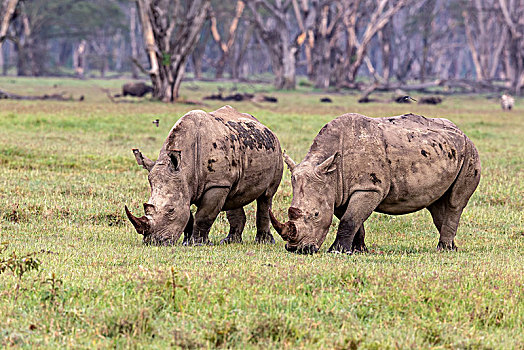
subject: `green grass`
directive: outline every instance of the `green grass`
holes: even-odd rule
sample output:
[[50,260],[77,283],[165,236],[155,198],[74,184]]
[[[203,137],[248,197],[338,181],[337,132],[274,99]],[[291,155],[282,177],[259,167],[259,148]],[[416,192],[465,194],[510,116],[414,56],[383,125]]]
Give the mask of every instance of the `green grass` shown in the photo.
[[[154,159],[175,120],[191,109],[215,110],[222,104],[206,100],[206,106],[174,105],[146,101],[112,104],[99,87],[110,88],[116,93],[123,81],[0,78],[0,87],[10,92],[36,94],[64,91],[86,96],[84,102],[18,101],[0,100],[0,241],[10,245],[0,258],[34,252],[41,263],[40,270],[27,272],[20,279],[8,271],[0,275],[0,347],[61,347],[300,348],[374,349],[401,348],[523,349],[524,345],[524,156],[524,100],[517,100],[516,110],[504,114],[496,102],[480,96],[448,96],[441,105],[357,104],[357,95],[332,95],[333,104],[320,104],[322,94],[302,86],[298,92],[274,92],[270,86],[237,84],[239,90],[266,91],[279,97],[279,104],[231,103],[241,111],[251,113],[276,132],[284,148],[297,162],[305,155],[314,136],[325,123],[344,112],[356,112],[375,117],[411,112],[431,117],[445,117],[456,123],[475,142],[481,154],[483,178],[463,215],[457,238],[458,253],[437,253],[438,236],[427,211],[396,217],[374,213],[366,223],[369,253],[349,256],[325,253],[335,234],[336,220],[319,255],[303,256],[287,253],[280,237],[273,246],[255,244],[254,205],[247,209],[248,220],[242,245],[199,247],[145,247],[125,217],[124,203],[137,213],[150,194],[145,171],[136,165],[130,148],[137,147]],[[290,173],[286,170],[274,203],[275,210],[282,219],[291,199]],[[195,101],[216,90],[217,83],[185,83],[181,95]],[[210,239],[217,244],[229,229],[222,213],[213,226]],[[157,118],[161,120],[159,129],[150,123]]]

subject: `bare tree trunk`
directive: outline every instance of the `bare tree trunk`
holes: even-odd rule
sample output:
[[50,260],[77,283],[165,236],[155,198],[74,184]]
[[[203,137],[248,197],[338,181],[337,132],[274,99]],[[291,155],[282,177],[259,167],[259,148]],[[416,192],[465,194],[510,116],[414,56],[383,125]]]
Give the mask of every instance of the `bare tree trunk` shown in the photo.
[[5,39],[8,32],[9,25],[14,13],[18,3],[18,0],[7,0],[0,9],[2,10],[0,13],[0,50],[2,50],[2,44]]
[[227,42],[223,41],[218,31],[216,19],[215,15],[211,11],[211,32],[214,39],[217,43],[221,52],[221,55],[219,59],[216,63],[216,78],[222,78],[224,73],[225,65],[228,60],[231,53],[231,50],[235,41],[236,37],[237,30],[240,18],[244,10],[245,5],[243,1],[238,0],[236,4],[235,14],[229,27],[229,34]]
[[183,77],[187,60],[196,45],[207,15],[210,4],[210,0],[198,0],[188,1],[187,6],[182,6],[178,0],[171,6],[170,1],[160,0],[137,0],[137,6],[145,45],[151,67],[149,73],[153,86],[153,97],[166,102],[174,102],[178,96],[179,87]]
[[[401,8],[405,6],[407,0],[398,0],[395,5],[391,6],[389,9],[385,10],[388,0],[380,0],[369,21],[368,22],[360,43],[355,42],[356,46],[355,54],[348,60],[347,75],[349,82],[354,82],[358,71],[363,62],[369,45],[372,39],[378,31],[380,31]],[[348,28],[348,35],[354,38],[352,41],[356,39],[356,31],[353,23],[353,28]]]
[[500,9],[502,13],[502,16],[509,32],[509,44],[508,42],[509,51],[508,51],[513,73],[511,85],[513,91],[516,95],[520,95],[522,87],[524,83],[524,20],[521,15],[517,16],[517,22],[512,18],[512,14],[524,13],[524,4],[520,1],[510,1],[508,5],[507,0],[499,0]]
[[244,33],[243,38],[242,45],[239,47],[238,52],[232,64],[232,79],[240,79],[240,69],[247,50],[249,44],[251,40],[254,29],[254,25],[250,25]]
[[132,75],[133,79],[137,79],[139,76],[139,70],[135,63],[133,62],[138,61],[138,48],[136,34],[137,27],[136,24],[136,8],[133,4],[130,9],[130,41],[131,49],[132,67]]
[[86,63],[87,43],[85,39],[80,42],[80,43],[74,51],[73,56],[73,68],[75,72],[75,75],[80,78],[84,78]]

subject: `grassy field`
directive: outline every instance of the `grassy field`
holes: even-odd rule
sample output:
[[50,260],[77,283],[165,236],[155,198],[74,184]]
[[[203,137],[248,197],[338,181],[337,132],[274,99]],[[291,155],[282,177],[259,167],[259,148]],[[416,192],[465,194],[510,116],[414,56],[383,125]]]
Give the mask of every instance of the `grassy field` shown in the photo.
[[[0,78],[0,88],[13,93],[41,94],[64,91],[86,98],[81,102],[21,101],[0,100],[0,241],[8,244],[0,256],[11,268],[0,274],[0,347],[73,347],[280,348],[379,349],[392,348],[524,349],[524,100],[518,100],[515,110],[503,114],[497,102],[481,96],[452,96],[437,106],[386,104],[357,104],[357,95],[333,95],[331,105],[318,102],[323,95],[304,88],[294,92],[270,92],[279,98],[279,104],[231,103],[239,110],[253,114],[275,131],[288,153],[297,161],[302,159],[319,129],[334,117],[349,111],[375,117],[397,115],[409,112],[453,120],[475,143],[481,154],[483,178],[464,213],[456,240],[459,252],[436,252],[438,236],[427,211],[396,217],[374,213],[366,223],[369,253],[350,256],[325,253],[334,238],[336,220],[320,253],[312,256],[295,255],[284,251],[284,243],[278,236],[276,245],[255,245],[254,205],[247,209],[248,220],[242,245],[199,247],[145,247],[123,213],[125,203],[137,214],[150,194],[145,170],[137,166],[130,148],[138,147],[154,160],[171,126],[187,111],[198,108],[212,111],[222,104],[206,101],[206,106],[172,105],[147,101],[113,104],[99,88],[110,88],[116,93],[123,81]],[[275,212],[282,218],[291,200],[290,176],[287,168],[274,203]],[[188,99],[199,100],[219,86],[211,83],[184,83],[181,95]],[[211,240],[216,243],[227,234],[228,227],[223,212],[212,227]],[[39,270],[19,270],[31,260],[19,258],[32,252],[40,264]],[[242,91],[270,89],[264,86],[238,85]],[[150,122],[159,117],[159,129]]]

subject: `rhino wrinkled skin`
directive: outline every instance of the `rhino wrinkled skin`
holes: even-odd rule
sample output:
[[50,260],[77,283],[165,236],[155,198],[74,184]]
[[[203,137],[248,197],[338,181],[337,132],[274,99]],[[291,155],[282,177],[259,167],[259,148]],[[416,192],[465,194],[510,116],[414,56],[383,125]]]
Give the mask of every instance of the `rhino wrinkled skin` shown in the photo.
[[[230,106],[225,106],[213,112],[207,113],[200,110],[191,111],[185,115],[174,125],[162,147],[157,162],[144,157],[137,148],[134,151],[137,162],[149,171],[148,179],[151,187],[151,195],[144,207],[145,215],[139,218],[132,215],[126,207],[126,212],[138,233],[143,234],[143,243],[162,245],[174,244],[184,231],[184,244],[208,244],[208,233],[219,212],[224,210],[230,225],[230,233],[222,242],[241,242],[246,218],[243,206],[257,200],[256,224],[257,228],[256,242],[274,242],[270,229],[269,209],[282,176],[283,166],[281,149],[277,137],[266,127],[251,115],[240,113]],[[196,204],[197,209],[194,219],[189,207]]]
[[296,164],[284,153],[284,158],[292,174],[293,199],[288,212],[289,221],[282,224],[270,213],[273,225],[287,243],[286,250],[304,253],[315,253],[325,240],[334,214],[340,221],[336,238],[328,251],[333,252],[350,253],[356,251],[366,251],[364,222],[373,211],[395,215],[406,214],[427,208],[440,235],[438,249],[456,249],[454,241],[461,214],[480,181],[480,162],[478,152],[470,139],[447,119],[430,119],[412,114],[383,118],[371,118],[357,114],[345,114],[333,120],[320,130],[306,156],[300,164]]

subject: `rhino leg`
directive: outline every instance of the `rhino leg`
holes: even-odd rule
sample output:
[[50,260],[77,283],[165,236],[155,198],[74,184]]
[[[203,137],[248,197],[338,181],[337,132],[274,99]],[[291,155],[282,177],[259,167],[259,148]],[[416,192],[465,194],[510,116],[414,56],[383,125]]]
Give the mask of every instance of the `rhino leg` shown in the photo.
[[469,200],[478,185],[480,178],[480,162],[477,151],[469,141],[466,146],[466,158],[454,184],[451,187],[440,199],[428,207],[433,219],[433,221],[440,234],[440,238],[437,248],[439,250],[456,250],[457,248],[454,241],[459,223],[461,215]]
[[382,199],[382,195],[378,192],[366,191],[357,191],[350,198],[346,211],[340,220],[336,238],[333,244],[328,250],[328,252],[343,253],[351,253],[355,247],[353,243],[357,232],[359,232],[358,240],[354,242],[357,245],[364,242],[364,232],[363,223],[371,214],[380,203]]
[[353,240],[352,245],[352,251],[355,252],[359,252],[363,253],[368,251],[367,247],[366,247],[364,239],[365,239],[365,233],[364,224],[362,224],[360,228],[358,230]]
[[238,208],[240,209],[230,210],[226,212],[227,219],[230,225],[230,230],[228,236],[221,240],[220,244],[237,243],[242,243],[242,234],[246,221],[246,216],[243,208]]
[[185,229],[184,230],[184,234],[183,245],[188,245],[190,241],[193,232],[194,220],[193,215],[190,211],[190,217]]
[[211,227],[222,208],[229,192],[229,188],[215,187],[206,191],[201,200],[201,202],[196,212],[194,221],[193,232],[189,240],[188,244],[193,245],[201,245],[210,243],[208,236]]
[[272,203],[272,196],[262,196],[257,199],[256,225],[257,229],[257,233],[255,239],[255,243],[267,243],[274,244],[275,242],[274,238],[270,232],[270,224],[269,209]]

